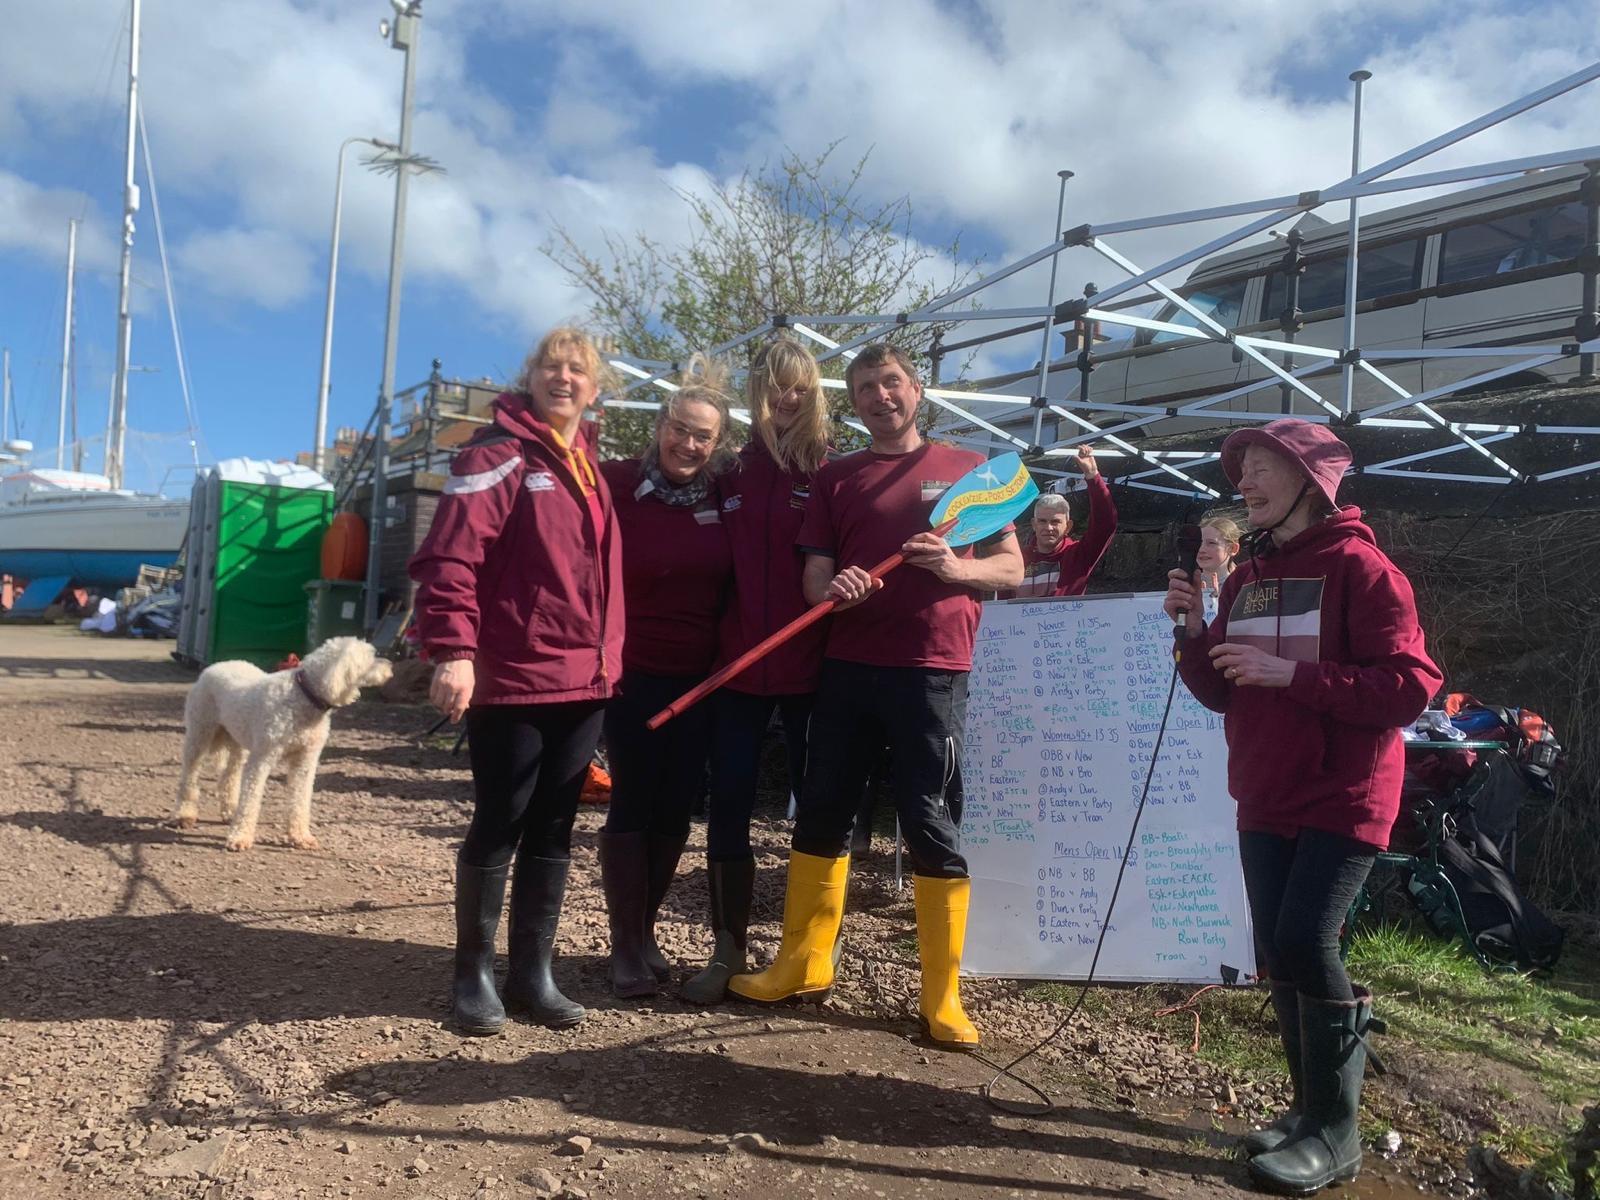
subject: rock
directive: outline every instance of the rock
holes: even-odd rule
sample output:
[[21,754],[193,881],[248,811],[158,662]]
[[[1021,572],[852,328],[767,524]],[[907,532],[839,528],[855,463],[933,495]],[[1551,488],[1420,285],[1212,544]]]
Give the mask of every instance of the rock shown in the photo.
[[426,1174],[431,1170],[431,1166],[424,1157],[420,1155],[413,1159],[409,1167],[408,1173],[411,1177],[416,1178]]
[[30,1156],[32,1148],[31,1142],[24,1141],[17,1144],[11,1152],[10,1158],[17,1161],[21,1161],[25,1160]]
[[778,1144],[757,1132],[742,1132],[734,1135],[727,1143],[726,1149],[730,1151],[738,1149],[752,1152],[775,1149]]
[[175,1152],[139,1168],[139,1173],[150,1178],[186,1178],[192,1175],[210,1179],[218,1178],[222,1161],[233,1140],[231,1131],[214,1135],[205,1141]]
[[343,1139],[335,1147],[336,1151],[343,1154],[350,1154],[354,1152],[355,1144],[349,1139]]
[[532,1191],[535,1196],[555,1196],[562,1188],[562,1181],[551,1172],[543,1168],[535,1168],[523,1176],[523,1181]]
[[570,1157],[583,1157],[593,1145],[592,1139],[583,1135],[573,1135],[560,1144],[554,1152],[557,1156]]
[[1400,1150],[1402,1143],[1401,1135],[1395,1129],[1389,1129],[1378,1137],[1376,1141],[1376,1148],[1383,1154],[1395,1154]]

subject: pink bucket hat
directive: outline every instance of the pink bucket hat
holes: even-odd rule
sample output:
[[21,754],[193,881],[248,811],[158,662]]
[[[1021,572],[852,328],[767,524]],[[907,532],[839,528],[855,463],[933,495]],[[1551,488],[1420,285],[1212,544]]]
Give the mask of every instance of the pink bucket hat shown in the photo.
[[1230,483],[1237,487],[1242,473],[1242,459],[1246,448],[1252,444],[1262,446],[1287,458],[1296,464],[1307,479],[1336,508],[1335,495],[1345,470],[1352,464],[1351,450],[1327,425],[1308,422],[1297,418],[1283,418],[1258,427],[1238,430],[1226,437],[1221,450],[1221,466]]

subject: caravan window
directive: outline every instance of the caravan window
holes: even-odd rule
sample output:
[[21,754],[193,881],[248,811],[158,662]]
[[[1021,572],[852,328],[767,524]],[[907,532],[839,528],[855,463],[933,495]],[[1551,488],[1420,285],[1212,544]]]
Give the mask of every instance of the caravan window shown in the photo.
[[1585,207],[1575,202],[1498,217],[1484,222],[1453,228],[1444,234],[1439,271],[1440,285],[1472,280],[1574,258],[1582,250],[1585,226]]
[[[1201,287],[1184,297],[1194,306],[1225,328],[1231,329],[1239,325],[1247,279],[1212,287]],[[1169,301],[1155,315],[1154,319],[1197,329],[1201,324],[1194,315]],[[1140,345],[1195,341],[1180,334],[1143,330],[1135,341]]]
[[[1358,301],[1367,301],[1414,289],[1418,286],[1423,242],[1418,238],[1371,247],[1362,247],[1357,277]],[[1299,307],[1303,313],[1344,306],[1347,258],[1341,254],[1309,261],[1300,282]],[[1274,270],[1267,278],[1263,318],[1269,320],[1279,316],[1285,303],[1284,277]]]

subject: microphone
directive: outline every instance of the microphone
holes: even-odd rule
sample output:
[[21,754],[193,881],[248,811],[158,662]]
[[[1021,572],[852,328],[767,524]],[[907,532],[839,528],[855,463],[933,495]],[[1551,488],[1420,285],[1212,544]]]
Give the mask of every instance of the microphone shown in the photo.
[[[1198,553],[1203,543],[1202,529],[1199,525],[1186,524],[1181,527],[1177,539],[1178,565],[1191,583],[1196,570]],[[1178,623],[1176,629],[1176,637],[1181,642],[1187,635],[1186,619],[1188,614],[1188,609],[1180,609]]]

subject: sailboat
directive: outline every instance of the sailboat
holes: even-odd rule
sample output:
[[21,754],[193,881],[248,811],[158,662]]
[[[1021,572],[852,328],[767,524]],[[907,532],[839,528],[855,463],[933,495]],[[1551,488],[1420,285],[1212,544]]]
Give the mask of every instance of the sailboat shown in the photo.
[[[134,584],[142,564],[166,568],[176,562],[188,525],[189,500],[137,493],[123,488],[127,382],[130,340],[129,288],[135,214],[140,204],[135,178],[140,0],[131,0],[128,116],[117,356],[104,475],[65,468],[66,418],[72,350],[75,223],[69,226],[67,302],[63,345],[60,423],[55,468],[32,466],[29,442],[5,442],[0,464],[9,460],[13,468],[0,476],[0,574],[37,583],[60,581],[55,594],[69,583],[105,590]],[[10,408],[9,362],[5,380],[6,418]],[[0,417],[1,439],[6,419]]]

